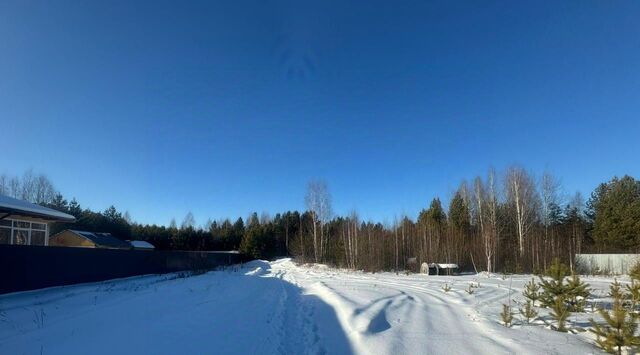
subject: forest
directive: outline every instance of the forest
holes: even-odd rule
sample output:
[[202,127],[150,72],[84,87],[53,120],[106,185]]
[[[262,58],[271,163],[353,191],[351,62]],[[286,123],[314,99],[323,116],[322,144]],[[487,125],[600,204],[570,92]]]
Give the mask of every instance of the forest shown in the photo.
[[71,214],[78,219],[74,224],[54,224],[51,234],[68,228],[99,232],[108,232],[119,238],[148,241],[161,250],[239,250],[256,258],[270,259],[280,256],[290,256],[303,263],[312,262],[365,271],[398,271],[417,272],[421,262],[456,263],[464,270],[499,272],[543,272],[556,257],[575,271],[574,254],[591,252],[636,253],[640,245],[640,182],[631,176],[615,177],[597,186],[586,201],[580,193],[566,196],[558,178],[547,171],[538,176],[519,166],[512,166],[499,173],[491,168],[485,176],[461,182],[446,206],[436,196],[415,216],[400,216],[390,224],[361,220],[356,211],[343,215],[334,214],[328,184],[320,179],[308,182],[304,211],[288,211],[274,215],[253,213],[245,218],[213,220],[197,225],[192,213],[188,213],[179,225],[174,218],[167,226],[136,223],[127,212],[120,211],[112,206],[101,212],[85,208],[74,198],[67,200],[46,176],[29,171],[20,176],[0,175],[0,194],[22,199]]

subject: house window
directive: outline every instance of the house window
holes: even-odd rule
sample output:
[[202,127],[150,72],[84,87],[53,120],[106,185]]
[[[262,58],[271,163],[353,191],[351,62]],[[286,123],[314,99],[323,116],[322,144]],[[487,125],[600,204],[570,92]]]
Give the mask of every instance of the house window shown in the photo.
[[46,235],[45,231],[32,230],[31,233],[30,245],[38,245],[42,246],[45,245],[45,239]]
[[11,229],[9,228],[0,228],[0,244],[10,244],[11,240]]
[[16,228],[20,228],[29,229],[30,227],[30,222],[22,221],[14,221],[13,223],[13,227]]
[[15,229],[13,231],[13,244],[18,245],[27,245],[29,242],[29,230]]
[[0,221],[0,244],[31,245],[47,245],[48,231],[47,224],[43,223],[33,222],[21,220],[14,220],[6,218],[1,220]]

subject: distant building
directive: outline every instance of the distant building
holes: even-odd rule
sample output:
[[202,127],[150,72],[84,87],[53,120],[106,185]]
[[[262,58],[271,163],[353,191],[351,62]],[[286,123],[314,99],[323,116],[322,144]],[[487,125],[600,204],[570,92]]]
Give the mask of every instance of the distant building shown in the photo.
[[156,248],[152,244],[145,241],[135,240],[130,240],[128,241],[134,249],[139,250],[153,250]]
[[425,263],[427,262],[421,264],[420,272],[425,274],[432,275],[449,275],[457,273],[458,269],[459,268],[457,264],[431,263]]
[[575,254],[575,261],[577,272],[581,274],[612,274],[616,275],[621,274],[628,274],[631,269],[638,263],[640,262],[640,254],[608,254]]
[[129,250],[133,248],[131,244],[125,241],[119,239],[113,236],[109,233],[102,233],[71,230],[67,229],[50,237],[49,244],[51,246],[78,247],[91,248],[114,249],[124,249]]
[[0,244],[29,245],[35,245],[44,246],[48,245],[49,238],[50,224],[56,222],[72,223],[75,222],[75,217],[65,213],[41,206],[22,200],[0,195]]

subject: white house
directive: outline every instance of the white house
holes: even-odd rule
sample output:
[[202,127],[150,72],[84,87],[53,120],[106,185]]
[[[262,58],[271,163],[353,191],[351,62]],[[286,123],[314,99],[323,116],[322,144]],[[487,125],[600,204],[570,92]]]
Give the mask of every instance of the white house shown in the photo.
[[65,213],[41,206],[22,200],[0,195],[0,244],[29,245],[39,245],[44,246],[48,245],[50,227],[50,223],[59,222],[71,223],[75,222],[75,217]]

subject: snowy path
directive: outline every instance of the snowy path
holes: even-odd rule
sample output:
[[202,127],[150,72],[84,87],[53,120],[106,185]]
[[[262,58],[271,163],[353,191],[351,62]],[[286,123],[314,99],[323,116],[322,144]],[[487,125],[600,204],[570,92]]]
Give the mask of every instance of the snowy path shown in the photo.
[[[420,275],[371,274],[330,269],[322,266],[300,267],[285,259],[270,263],[255,261],[235,270],[219,271],[180,279],[175,275],[151,276],[0,296],[0,354],[259,354],[499,354],[503,353],[532,354],[551,353],[574,354],[599,353],[588,341],[585,334],[567,334],[555,332],[540,325],[520,325],[509,329],[498,324],[501,305],[508,300],[510,280],[475,276],[431,277]],[[519,300],[522,287],[529,277],[520,276],[512,281],[512,299]],[[471,295],[465,292],[469,283],[479,281],[481,286]],[[608,282],[593,280],[597,289],[606,289]],[[446,281],[453,289],[446,293],[440,288]],[[585,322],[584,317],[574,319],[576,325]]]

